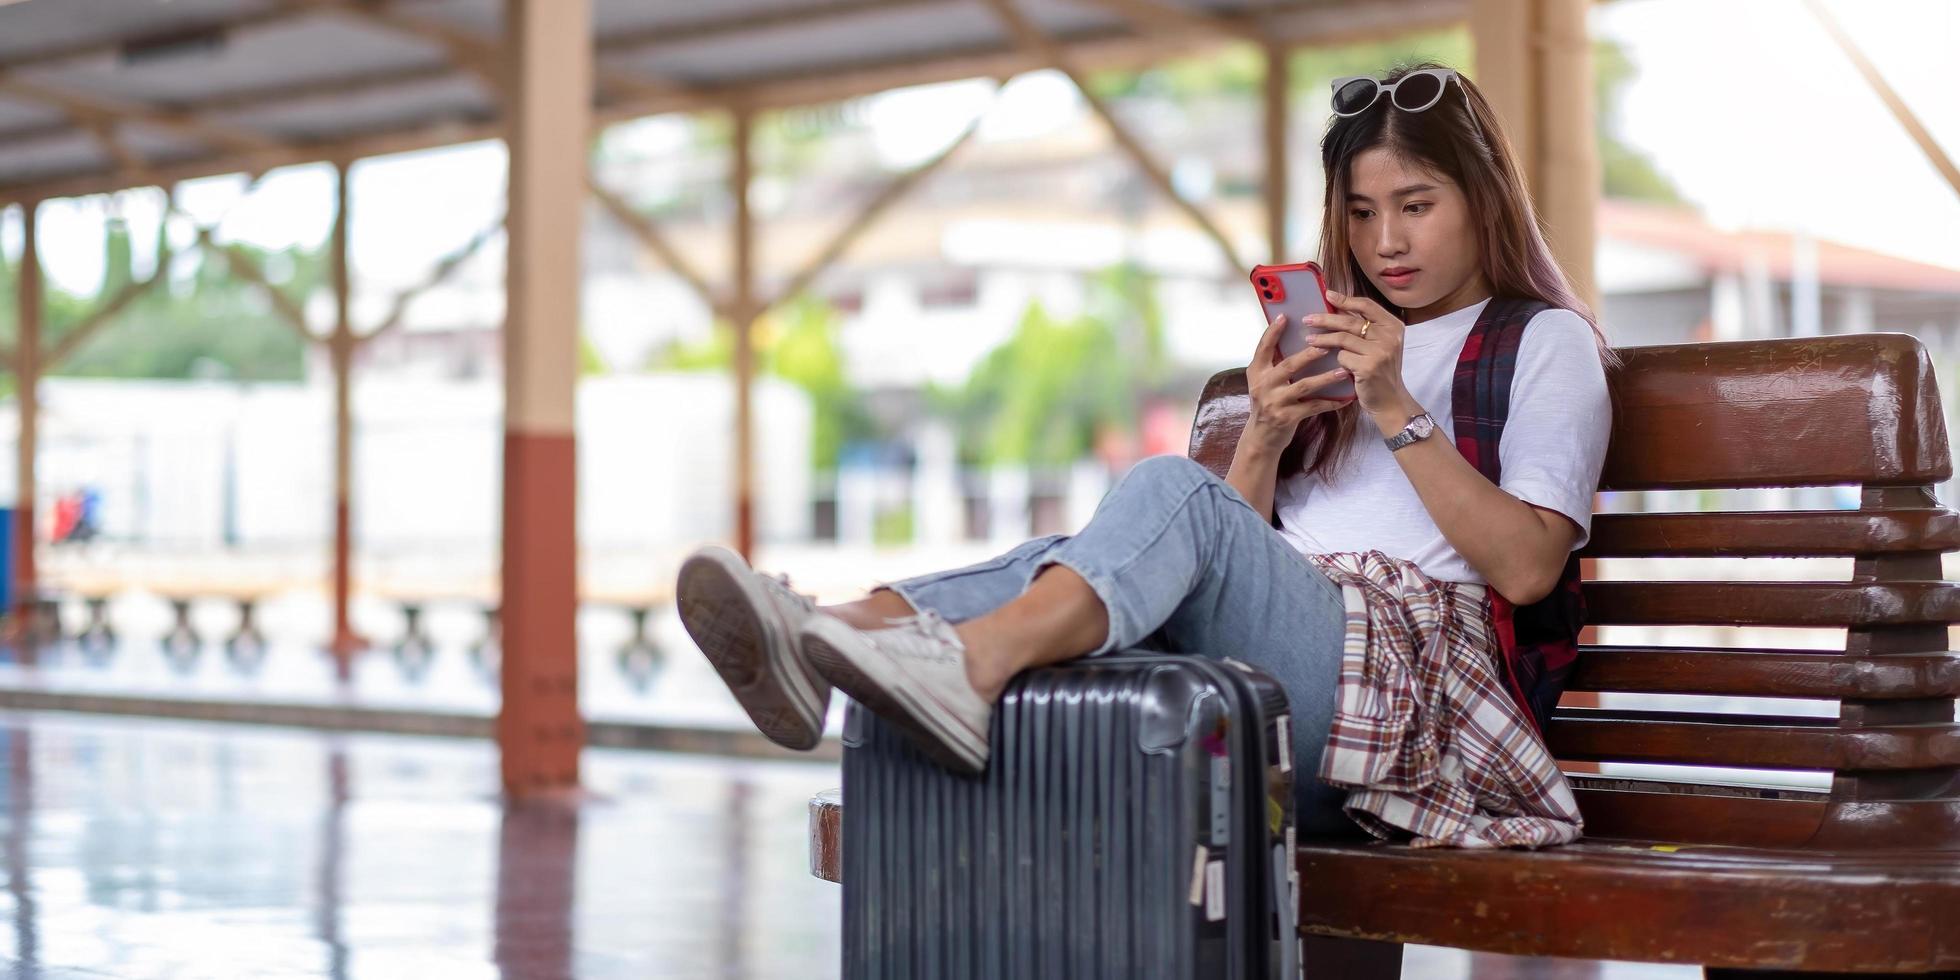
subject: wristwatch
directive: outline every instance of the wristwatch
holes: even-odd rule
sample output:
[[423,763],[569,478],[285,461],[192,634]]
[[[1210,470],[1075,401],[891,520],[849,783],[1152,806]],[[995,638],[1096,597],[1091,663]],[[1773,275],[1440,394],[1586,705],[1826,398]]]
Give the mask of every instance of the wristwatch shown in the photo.
[[1413,443],[1426,438],[1436,431],[1436,425],[1433,419],[1428,413],[1424,412],[1413,417],[1405,427],[1393,436],[1385,437],[1384,441],[1389,450],[1393,452]]

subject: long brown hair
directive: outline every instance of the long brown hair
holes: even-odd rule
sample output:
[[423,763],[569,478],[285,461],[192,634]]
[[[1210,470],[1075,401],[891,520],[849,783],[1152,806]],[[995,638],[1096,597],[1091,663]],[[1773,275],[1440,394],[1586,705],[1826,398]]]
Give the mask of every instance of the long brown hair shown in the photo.
[[[1465,193],[1473,227],[1479,229],[1479,265],[1494,296],[1535,299],[1576,313],[1593,328],[1602,363],[1611,378],[1621,360],[1606,341],[1590,308],[1574,293],[1548,247],[1510,143],[1485,97],[1460,70],[1455,78],[1463,93],[1449,92],[1430,109],[1412,113],[1391,107],[1390,98],[1382,97],[1358,116],[1333,117],[1320,144],[1326,187],[1318,253],[1331,290],[1366,297],[1406,317],[1368,278],[1352,253],[1348,240],[1345,201],[1353,160],[1364,151],[1380,146],[1409,164],[1451,178]],[[1358,401],[1304,420],[1278,462],[1279,479],[1325,468],[1324,478],[1338,471],[1364,422]],[[1449,67],[1433,61],[1395,67],[1382,82],[1391,82],[1414,70]]]

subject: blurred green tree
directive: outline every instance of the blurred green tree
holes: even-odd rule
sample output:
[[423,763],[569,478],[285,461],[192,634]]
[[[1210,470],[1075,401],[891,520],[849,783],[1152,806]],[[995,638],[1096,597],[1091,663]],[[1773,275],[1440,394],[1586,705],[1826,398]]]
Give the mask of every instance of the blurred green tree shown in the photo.
[[[224,376],[245,380],[296,380],[303,375],[305,344],[285,325],[257,287],[234,276],[222,260],[207,252],[186,272],[181,266],[124,308],[63,363],[52,367],[49,374],[92,377],[187,378],[209,375],[215,365]],[[104,242],[104,278],[92,295],[75,294],[44,278],[43,347],[50,348],[135,279],[129,231],[123,222],[111,222]],[[299,301],[327,281],[325,248],[270,250],[238,245],[243,252],[267,272],[274,285]],[[17,260],[0,255],[0,341],[11,346],[17,339]],[[11,392],[13,383],[10,373],[4,383]]]
[[1006,464],[1065,466],[1091,453],[1102,430],[1136,433],[1145,397],[1163,392],[1171,369],[1153,276],[1132,264],[1120,264],[1091,275],[1083,313],[1067,320],[1049,313],[1038,301],[1029,303],[1013,335],[981,359],[960,388],[929,387],[928,404],[954,421],[962,462],[985,467]]

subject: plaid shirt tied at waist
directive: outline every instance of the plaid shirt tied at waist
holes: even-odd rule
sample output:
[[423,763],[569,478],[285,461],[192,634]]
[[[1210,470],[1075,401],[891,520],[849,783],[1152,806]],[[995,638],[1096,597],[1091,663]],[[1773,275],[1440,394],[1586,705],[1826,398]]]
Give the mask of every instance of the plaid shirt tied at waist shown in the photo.
[[1386,840],[1406,830],[1413,846],[1538,847],[1570,842],[1582,836],[1583,824],[1573,791],[1526,713],[1507,691],[1497,664],[1488,590],[1482,584],[1433,581],[1412,562],[1370,551],[1304,556],[1341,588],[1346,610],[1342,663],[1335,714],[1317,776],[1351,790],[1344,808],[1363,828]]

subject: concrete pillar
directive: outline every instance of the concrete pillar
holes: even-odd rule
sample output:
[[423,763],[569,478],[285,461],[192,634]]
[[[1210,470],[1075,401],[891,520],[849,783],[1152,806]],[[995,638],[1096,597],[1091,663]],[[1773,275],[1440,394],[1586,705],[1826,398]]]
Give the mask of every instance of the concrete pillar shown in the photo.
[[745,559],[753,560],[754,536],[754,454],[753,389],[754,366],[753,323],[761,312],[756,299],[753,267],[754,253],[754,226],[749,194],[753,171],[753,115],[745,109],[735,111],[728,190],[734,204],[734,296],[729,313],[735,334],[734,354],[736,425],[735,437],[735,505],[736,549]]
[[875,466],[867,462],[846,462],[838,467],[835,492],[836,510],[837,542],[840,546],[870,548],[873,542],[878,502],[878,474]]
[[1876,329],[1875,306],[1873,293],[1869,288],[1856,287],[1844,290],[1839,323],[1835,332],[1846,334],[1866,333]]
[[1800,337],[1821,335],[1822,331],[1822,293],[1819,275],[1819,251],[1816,239],[1808,233],[1798,232],[1792,239],[1792,272],[1790,285],[1791,335]]
[[23,643],[33,644],[33,598],[38,584],[35,568],[36,520],[36,469],[38,426],[38,382],[40,378],[40,342],[43,312],[43,282],[38,250],[38,201],[22,204],[23,247],[17,269],[17,340],[15,360],[19,428],[16,507],[14,517],[14,577],[16,622],[31,627],[21,632]]
[[1602,171],[1597,149],[1591,41],[1587,29],[1588,0],[1471,0],[1470,24],[1476,55],[1475,81],[1492,103],[1515,150],[1554,255],[1578,296],[1596,311],[1599,307],[1595,272],[1596,214]]
[[330,649],[335,661],[336,676],[343,681],[350,680],[352,656],[364,645],[352,629],[349,611],[351,599],[351,525],[352,443],[351,372],[355,343],[350,314],[350,274],[347,249],[349,210],[349,165],[340,161],[336,165],[336,211],[331,240],[331,266],[336,318],[326,346],[333,379],[334,412],[332,584],[333,623]]
[[1745,336],[1754,339],[1785,336],[1778,314],[1776,296],[1777,291],[1767,257],[1759,252],[1750,252],[1742,258],[1742,294],[1745,313]]
[[1289,240],[1288,232],[1289,180],[1290,175],[1288,131],[1290,92],[1289,49],[1279,45],[1269,45],[1265,52],[1265,72],[1263,96],[1265,165],[1265,201],[1269,263],[1285,263]]
[[509,129],[509,185],[502,547],[502,703],[497,726],[505,791],[514,798],[576,789],[584,732],[577,701],[577,561],[574,411],[580,295],[580,247],[592,95],[591,0],[506,0],[504,22],[509,50],[505,92]]
[[921,420],[916,431],[915,445],[917,454],[912,487],[915,544],[928,547],[957,545],[963,538],[964,513],[957,455],[957,437],[951,425],[942,420],[927,418]]
[[1711,302],[1710,317],[1713,330],[1713,340],[1720,341],[1744,339],[1748,334],[1748,314],[1742,277],[1735,273],[1724,272],[1716,276],[1711,285]]
[[1022,464],[999,464],[987,470],[989,506],[989,539],[993,547],[1012,547],[1031,537],[1031,512],[1030,503],[1031,475],[1028,467]]

